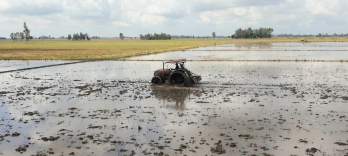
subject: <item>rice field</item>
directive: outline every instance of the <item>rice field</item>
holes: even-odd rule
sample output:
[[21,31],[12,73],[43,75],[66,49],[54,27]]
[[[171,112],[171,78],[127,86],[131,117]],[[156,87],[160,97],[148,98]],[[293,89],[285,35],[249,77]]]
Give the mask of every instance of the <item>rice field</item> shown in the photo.
[[[200,47],[230,43],[249,42],[298,42],[301,38],[282,38],[260,39],[235,39],[225,38],[223,39],[184,39],[162,40],[128,40],[106,39],[87,41],[50,40],[33,40],[27,43],[18,41],[17,42],[9,41],[0,41],[0,59],[5,60],[102,60],[117,59],[136,56],[159,53],[173,51],[177,51]],[[348,38],[308,38],[308,42],[347,42]]]

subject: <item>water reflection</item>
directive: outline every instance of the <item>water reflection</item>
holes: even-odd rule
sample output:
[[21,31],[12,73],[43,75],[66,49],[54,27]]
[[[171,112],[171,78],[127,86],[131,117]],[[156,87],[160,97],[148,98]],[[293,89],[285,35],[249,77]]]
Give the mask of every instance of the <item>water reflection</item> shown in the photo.
[[244,50],[259,49],[270,49],[274,46],[273,45],[272,43],[237,43],[233,44],[230,44],[235,47],[236,47],[236,49],[240,50]]
[[228,61],[236,60],[241,61],[241,60],[266,61],[278,61],[282,60],[293,61],[309,61],[307,60],[316,61],[334,61],[332,62],[340,61],[347,62],[347,52],[346,54],[348,43],[330,43],[326,42],[308,43],[296,43],[290,42],[292,43],[234,43],[221,45],[202,47],[197,48],[183,51],[177,51],[153,55],[149,55],[137,57],[130,58],[126,60],[164,60],[179,59],[184,56],[187,60],[196,60],[215,61],[219,60]]
[[[169,102],[170,103],[165,105],[167,106],[165,107],[180,111],[182,111],[186,109],[185,100],[189,98],[192,93],[192,91],[188,89],[177,88],[171,87],[166,88],[165,89],[166,85],[160,86],[161,87],[157,86],[153,85],[155,86],[151,86],[151,91],[152,89],[151,95],[154,95],[155,98],[159,100],[162,100],[165,104],[165,102]],[[169,104],[173,102],[176,104]]]

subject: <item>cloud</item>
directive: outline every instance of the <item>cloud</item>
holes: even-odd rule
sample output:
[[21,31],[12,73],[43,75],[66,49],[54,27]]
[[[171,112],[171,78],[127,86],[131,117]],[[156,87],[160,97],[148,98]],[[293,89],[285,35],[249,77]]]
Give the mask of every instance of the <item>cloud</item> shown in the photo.
[[306,0],[306,4],[305,6],[309,13],[310,13],[314,15],[333,15],[334,13],[334,11],[330,10],[330,8],[333,9],[336,7],[334,6],[338,4],[334,2],[336,1],[316,0]]
[[243,7],[238,7],[234,9],[234,14],[241,16],[246,14],[248,10]]
[[4,0],[0,0],[0,11],[6,10],[10,8],[11,7],[9,3],[8,2]]
[[124,26],[130,26],[131,24],[120,21],[115,21],[111,23],[115,24],[113,25]]
[[211,31],[215,31],[219,34],[231,34],[238,28],[248,28],[271,27],[275,29],[274,33],[299,33],[314,34],[325,31],[328,33],[347,33],[344,27],[348,22],[348,12],[346,8],[348,5],[348,0],[306,0],[302,1],[292,0],[263,0],[257,1],[235,0],[164,0],[63,0],[0,0],[0,23],[3,29],[0,30],[0,36],[8,36],[9,33],[14,32],[21,31],[23,22],[26,21],[32,28],[32,34],[37,36],[42,35],[62,36],[70,33],[83,31],[96,36],[112,37],[119,35],[110,33],[111,32],[120,31],[128,36],[137,36],[142,33],[146,33],[163,32],[172,34],[191,35],[210,35]]
[[111,13],[109,2],[106,0],[75,0],[73,1],[66,1],[64,4],[65,9],[64,12],[66,14],[72,19],[78,20],[95,19],[95,20],[106,19],[110,17]]
[[48,1],[44,0],[38,1],[28,1],[14,0],[9,1],[1,1],[0,4],[0,10],[2,13],[11,14],[15,14],[34,15],[46,15],[56,13],[62,13],[64,10],[60,1],[54,1],[56,0]]

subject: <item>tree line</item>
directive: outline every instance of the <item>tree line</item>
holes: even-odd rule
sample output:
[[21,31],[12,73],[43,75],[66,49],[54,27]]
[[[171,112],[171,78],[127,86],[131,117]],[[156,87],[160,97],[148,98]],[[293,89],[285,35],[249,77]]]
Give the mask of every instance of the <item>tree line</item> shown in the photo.
[[11,39],[14,41],[20,40],[21,41],[25,39],[26,39],[26,44],[30,39],[34,39],[32,38],[34,37],[30,36],[30,28],[29,30],[26,24],[26,22],[24,22],[24,28],[23,32],[19,32],[13,33],[10,34]]
[[24,38],[24,33],[22,32],[18,32],[14,33],[11,33],[10,36],[13,41],[15,41],[20,40],[20,41],[24,40],[25,36]]
[[231,38],[271,38],[271,33],[272,35],[273,29],[271,28],[266,28],[252,29],[250,28],[242,30],[241,28],[240,28],[236,30],[234,35],[231,36]]
[[75,34],[74,32],[73,37],[70,33],[68,36],[68,40],[77,41],[85,40],[87,40],[85,39],[90,40],[90,38],[88,34],[87,33],[83,34],[81,31],[80,34],[78,33]]
[[327,32],[326,34],[324,33],[318,33],[320,34],[316,35],[316,37],[347,37],[348,36],[348,32],[347,34],[342,33],[340,34],[335,33],[331,35],[330,36]]
[[149,34],[149,33],[144,35],[140,34],[140,36],[139,36],[141,40],[171,40],[171,38],[172,38],[170,34],[163,33],[159,34],[153,33],[155,34]]

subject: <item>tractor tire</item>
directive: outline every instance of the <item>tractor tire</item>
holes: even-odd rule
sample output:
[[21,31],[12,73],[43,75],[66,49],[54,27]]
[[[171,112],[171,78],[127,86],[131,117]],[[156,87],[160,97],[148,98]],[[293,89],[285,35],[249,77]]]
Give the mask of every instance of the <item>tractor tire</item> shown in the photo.
[[192,83],[190,77],[187,76],[187,74],[181,71],[178,71],[174,73],[170,76],[169,81],[169,83],[172,83],[170,84],[175,83],[182,84],[187,87],[193,86],[192,85]]
[[156,76],[152,78],[151,83],[157,84],[158,85],[162,84],[162,79],[158,76]]

